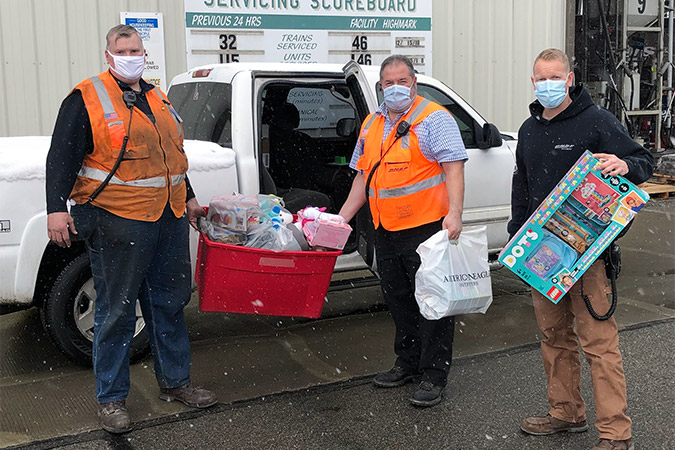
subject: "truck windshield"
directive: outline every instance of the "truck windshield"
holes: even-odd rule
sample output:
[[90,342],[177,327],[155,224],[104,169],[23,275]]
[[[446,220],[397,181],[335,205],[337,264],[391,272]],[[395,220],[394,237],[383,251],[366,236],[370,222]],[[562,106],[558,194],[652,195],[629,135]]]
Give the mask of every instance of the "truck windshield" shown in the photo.
[[180,84],[172,86],[168,93],[169,99],[183,120],[185,138],[190,139],[214,142],[226,147],[231,146],[231,112],[232,88],[230,84],[209,82],[200,82]]

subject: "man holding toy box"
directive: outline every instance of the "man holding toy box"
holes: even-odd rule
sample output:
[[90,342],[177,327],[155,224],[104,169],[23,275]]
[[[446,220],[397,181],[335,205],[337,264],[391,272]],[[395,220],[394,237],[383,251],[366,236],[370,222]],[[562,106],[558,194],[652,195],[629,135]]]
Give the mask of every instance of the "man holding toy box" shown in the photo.
[[[520,128],[516,153],[516,169],[513,176],[512,193],[512,218],[508,226],[509,235],[514,235],[587,149],[601,162],[599,168],[604,175],[621,175],[637,185],[645,181],[652,175],[653,159],[649,151],[631,139],[625,129],[611,113],[594,105],[588,91],[581,85],[576,86],[567,55],[558,49],[546,49],[534,61],[532,81],[537,100],[530,105],[531,115]],[[524,418],[519,426],[526,433],[539,436],[563,432],[582,432],[587,430],[586,407],[580,393],[580,362],[578,348],[580,343],[590,366],[596,409],[596,425],[601,441],[592,449],[633,449],[631,437],[631,421],[627,414],[626,385],[618,342],[618,331],[614,318],[601,322],[592,317],[582,297],[581,284],[595,311],[607,311],[608,284],[603,261],[598,259],[585,273],[580,281],[556,305],[533,288],[532,295],[536,318],[544,337],[541,344],[543,361],[548,384],[548,398],[550,405],[548,416]]]

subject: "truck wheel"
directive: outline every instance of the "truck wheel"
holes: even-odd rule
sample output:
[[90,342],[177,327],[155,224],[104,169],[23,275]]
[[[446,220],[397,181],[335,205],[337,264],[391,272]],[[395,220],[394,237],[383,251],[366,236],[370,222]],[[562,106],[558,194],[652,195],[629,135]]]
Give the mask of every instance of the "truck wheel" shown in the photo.
[[[92,366],[92,348],[94,324],[94,307],[96,296],[88,255],[85,253],[78,256],[63,269],[58,276],[49,294],[40,309],[40,314],[44,329],[49,337],[56,346],[70,358],[80,364]],[[139,303],[136,302],[136,327],[134,337],[130,346],[130,356],[132,361],[138,360],[150,351],[149,343]]]

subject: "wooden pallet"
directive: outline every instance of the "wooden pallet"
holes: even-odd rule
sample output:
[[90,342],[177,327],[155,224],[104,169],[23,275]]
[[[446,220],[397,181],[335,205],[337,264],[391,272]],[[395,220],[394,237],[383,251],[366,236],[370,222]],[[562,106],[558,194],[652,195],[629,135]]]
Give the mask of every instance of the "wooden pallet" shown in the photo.
[[667,183],[668,184],[659,183],[655,183],[645,182],[638,186],[649,194],[653,198],[668,198],[675,195],[675,184]]
[[654,172],[653,177],[654,179],[659,182],[670,183],[675,183],[675,175],[671,175],[655,173]]

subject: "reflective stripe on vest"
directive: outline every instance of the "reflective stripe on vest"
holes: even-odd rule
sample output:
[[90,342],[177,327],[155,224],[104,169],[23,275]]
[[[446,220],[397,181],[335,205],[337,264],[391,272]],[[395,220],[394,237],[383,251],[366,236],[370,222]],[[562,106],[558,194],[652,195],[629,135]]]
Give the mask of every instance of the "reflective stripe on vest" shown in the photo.
[[171,180],[172,186],[173,186],[177,185],[181,183],[185,180],[186,176],[185,174],[177,174],[179,175],[175,175],[171,176]]
[[[118,119],[118,115],[113,107],[112,102],[106,89],[101,80],[98,76],[89,78],[96,92],[104,112],[104,115],[106,122]],[[160,91],[156,89],[152,91],[159,95],[166,105],[170,112],[178,131],[178,136],[182,139],[183,135],[181,126],[175,111],[168,101]]]
[[[378,114],[378,119],[370,127],[365,143],[364,152],[357,165],[357,169],[363,170],[365,176],[373,180],[366,193],[375,228],[381,227],[390,231],[399,231],[413,228],[436,221],[448,213],[449,201],[446,186],[447,181],[445,173],[438,162],[429,160],[421,150],[416,127],[427,117],[443,107],[418,95],[408,111],[398,117],[398,121],[391,131],[385,134],[384,124],[389,118],[382,114]],[[396,130],[404,121],[410,125],[409,134],[397,137]]]
[[425,97],[409,115],[407,121],[412,125],[417,119],[421,114],[426,107],[432,102],[426,98]]
[[[431,102],[431,101],[425,98],[417,105],[413,111],[409,112],[406,122],[408,122],[412,126],[419,117],[424,110]],[[401,149],[410,149],[410,140],[409,133],[407,133],[401,137]],[[396,133],[396,129],[391,132]]]
[[405,134],[401,139],[401,148],[404,149],[409,149],[410,147],[409,139],[409,134]]
[[376,118],[378,114],[371,114],[368,120],[364,124],[361,131],[360,138],[361,145],[363,146],[365,143],[366,136],[368,132],[370,127]]
[[115,110],[111,100],[105,87],[102,81],[97,75],[88,79],[91,81],[103,109],[106,122],[118,119],[119,117]]
[[[440,174],[435,176],[411,185],[401,187],[388,189],[379,189],[379,198],[383,199],[400,197],[416,193],[444,183],[446,179],[445,173]],[[369,190],[369,196],[374,198],[374,191],[371,187]]]
[[[438,175],[414,184],[407,186],[389,189],[379,189],[379,198],[395,198],[411,194],[436,186],[445,182],[445,172]],[[411,111],[407,118],[408,123],[414,124],[424,110],[432,101],[424,98],[416,107],[413,111]],[[410,141],[409,132],[401,138],[401,149],[410,149]],[[369,187],[369,196],[374,198],[374,190]],[[369,127],[372,122],[372,120],[367,123],[366,127]]]
[[368,131],[373,122],[377,116],[376,114],[372,114],[369,119],[364,125],[362,129],[362,134],[367,134]]
[[[166,177],[156,177],[145,179],[125,181],[113,176],[108,183],[112,184],[135,187],[158,188],[162,188],[166,186]],[[108,175],[108,172],[98,169],[83,166],[78,173],[78,176],[93,179],[100,181],[104,181]],[[185,180],[185,174],[180,174],[171,176],[172,187],[181,183]]]

